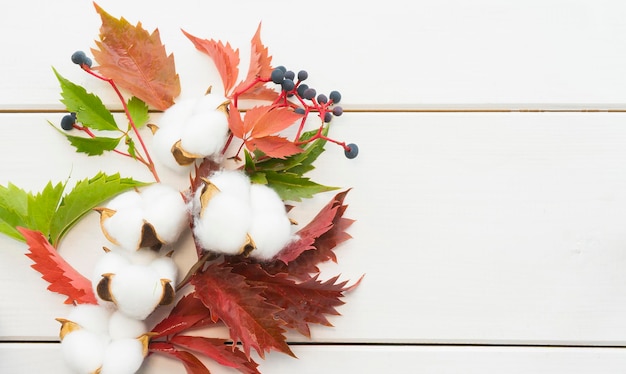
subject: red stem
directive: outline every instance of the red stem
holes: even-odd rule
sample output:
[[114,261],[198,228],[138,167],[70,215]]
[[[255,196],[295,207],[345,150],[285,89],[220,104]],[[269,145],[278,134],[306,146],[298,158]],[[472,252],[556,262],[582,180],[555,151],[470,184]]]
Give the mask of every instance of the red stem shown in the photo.
[[128,120],[130,125],[137,137],[144,152],[146,157],[147,163],[143,162],[148,168],[153,175],[157,183],[159,183],[160,179],[158,175],[154,164],[151,158],[148,150],[130,114],[125,100],[121,92],[115,83],[113,79],[107,78],[96,73],[87,65],[84,64],[80,66],[85,71],[91,75],[110,84],[114,90],[122,104],[125,114]]

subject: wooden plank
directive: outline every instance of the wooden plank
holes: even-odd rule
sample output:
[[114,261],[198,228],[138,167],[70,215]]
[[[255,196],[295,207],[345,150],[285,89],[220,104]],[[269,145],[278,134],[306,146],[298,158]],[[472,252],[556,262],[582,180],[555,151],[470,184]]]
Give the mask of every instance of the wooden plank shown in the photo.
[[[259,360],[261,373],[336,373],[357,372],[361,373],[400,372],[412,372],[446,374],[455,374],[461,372],[471,374],[497,374],[502,373],[517,374],[534,373],[567,374],[600,373],[605,374],[622,373],[626,360],[626,354],[623,349],[609,348],[535,348],[501,347],[391,346],[295,346],[294,351],[299,359],[273,353],[269,354],[265,360]],[[60,355],[60,348],[58,344],[0,344],[1,370],[10,373],[44,372],[52,374],[66,373],[67,369]],[[164,374],[184,371],[181,364],[164,356],[154,355],[147,358],[139,374]],[[207,361],[206,363],[213,374],[225,374],[237,372]]]
[[[311,177],[321,183],[353,188],[347,197],[347,216],[358,220],[349,231],[355,237],[337,250],[339,265],[329,264],[322,269],[325,278],[341,273],[343,279],[355,280],[363,273],[367,274],[361,286],[346,297],[347,304],[339,308],[343,316],[330,319],[336,327],[313,329],[312,342],[583,344],[625,345],[626,281],[623,223],[626,219],[626,114],[591,113],[355,114],[341,117],[332,130],[333,136],[360,144],[361,153],[355,161],[344,158],[341,149],[328,146]],[[69,185],[102,169],[148,179],[147,173],[134,165],[126,166],[118,156],[91,159],[74,155],[64,139],[45,124],[55,115],[0,114],[0,153],[7,161],[0,164],[0,184],[11,181],[27,189],[38,190],[50,179],[60,181],[71,175]],[[66,313],[62,297],[50,294],[22,254],[25,246],[4,237],[0,239],[0,283],[14,287],[0,287],[0,335],[7,340],[55,340],[59,325],[53,319]],[[106,241],[100,233],[95,213],[84,220],[62,245],[60,250],[80,271],[89,272]],[[299,222],[305,223],[330,198],[330,194],[309,200],[294,212]],[[189,242],[184,242],[175,257],[182,267],[190,266],[194,255]],[[184,187],[185,176],[166,175],[163,180]]]
[[[336,2],[330,7],[280,0],[269,2],[244,1],[239,6],[246,12],[238,12],[227,2],[172,4],[168,1],[153,1],[148,4],[115,0],[100,0],[99,5],[116,17],[123,16],[134,24],[140,20],[149,31],[158,28],[169,52],[174,52],[185,94],[201,93],[210,85],[220,87],[218,76],[209,60],[198,53],[179,30],[184,29],[200,37],[226,40],[241,49],[242,71],[247,68],[249,41],[262,21],[262,37],[274,58],[274,64],[310,71],[310,84],[322,92],[338,89],[344,93],[344,106],[349,109],[498,108],[514,109],[543,108],[623,108],[626,101],[626,46],[624,42],[626,3],[611,0],[597,1],[536,0],[500,2],[496,0],[402,1],[366,2],[356,7],[351,2]],[[53,2],[18,2],[0,16],[0,34],[16,36],[2,40],[5,55],[0,63],[0,110],[27,109],[61,109],[58,85],[49,66],[54,66],[66,77],[103,96],[108,103],[117,103],[108,87],[81,73],[69,60],[71,53],[79,49],[88,51],[97,37],[100,20],[90,3],[61,0]]]

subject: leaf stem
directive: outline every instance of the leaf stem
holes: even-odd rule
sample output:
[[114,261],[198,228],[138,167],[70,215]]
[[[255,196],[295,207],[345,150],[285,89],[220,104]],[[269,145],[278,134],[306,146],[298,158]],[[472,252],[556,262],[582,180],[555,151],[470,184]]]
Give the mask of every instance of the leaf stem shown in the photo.
[[113,79],[105,77],[99,74],[94,72],[88,65],[82,63],[81,67],[84,71],[93,76],[99,79],[108,83],[114,90],[117,96],[122,104],[125,114],[133,131],[136,135],[145,154],[146,160],[145,164],[154,177],[156,182],[159,183],[160,179],[157,172],[153,161],[145,144],[143,139],[138,130],[130,114],[128,107],[124,98],[121,92],[117,86]]

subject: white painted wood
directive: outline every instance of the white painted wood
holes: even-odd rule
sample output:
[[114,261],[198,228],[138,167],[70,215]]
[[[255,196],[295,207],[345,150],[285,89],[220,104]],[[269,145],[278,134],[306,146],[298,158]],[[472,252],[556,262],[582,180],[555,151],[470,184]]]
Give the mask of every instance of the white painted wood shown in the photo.
[[[343,279],[356,279],[365,272],[363,284],[346,298],[347,303],[338,309],[344,316],[331,318],[334,328],[314,328],[312,342],[331,342],[622,345],[626,343],[626,272],[624,221],[626,216],[626,114],[590,113],[467,113],[447,114],[355,113],[339,118],[332,130],[333,137],[359,143],[362,152],[356,160],[346,160],[339,148],[328,147],[311,177],[318,182],[353,188],[347,199],[349,216],[358,220],[349,231],[355,238],[338,249],[339,264],[324,266],[324,276],[342,274]],[[28,189],[40,189],[49,179],[84,178],[102,168],[110,172],[122,165],[119,157],[91,159],[74,155],[61,137],[44,122],[55,114],[0,114],[2,156],[12,161],[0,163],[0,183],[11,181]],[[23,256],[24,245],[1,237],[0,278],[14,287],[0,287],[0,334],[4,339],[55,340],[59,325],[53,319],[64,314],[61,297],[51,295]],[[61,246],[62,253],[82,271],[89,271],[106,240],[100,234],[95,213],[83,222]],[[310,200],[294,213],[303,224],[329,199],[329,195]],[[181,266],[189,266],[193,255],[188,243],[176,256]],[[142,170],[124,166],[124,174],[147,178]],[[170,175],[167,180],[185,184]]]
[[[294,359],[285,355],[270,353],[265,360],[259,360],[261,372],[279,374],[296,372],[306,374],[325,373],[334,374],[351,372],[368,373],[400,373],[453,374],[461,373],[474,374],[524,374],[528,373],[551,374],[612,374],[623,373],[623,369],[626,364],[626,354],[622,349],[608,348],[539,348],[493,347],[402,346],[396,347],[355,346],[294,346],[294,351],[300,359]],[[8,373],[25,373],[44,372],[52,374],[66,374],[67,370],[61,358],[58,344],[0,344],[0,369]],[[153,355],[147,359],[139,374],[166,374],[183,371],[182,364],[163,356]],[[206,362],[213,374],[233,374],[237,372],[210,362]]]
[[[100,0],[99,5],[116,17],[123,16],[133,23],[141,21],[149,31],[158,27],[169,51],[175,54],[184,92],[203,92],[207,86],[220,84],[212,64],[197,52],[181,32],[182,28],[200,37],[226,40],[241,49],[242,67],[247,67],[250,39],[261,21],[263,25],[262,37],[274,58],[275,64],[310,71],[310,81],[320,92],[338,89],[344,93],[344,106],[351,109],[434,108],[623,108],[626,101],[626,55],[625,30],[626,3],[616,0],[553,0],[501,1],[425,0],[408,2],[399,0],[355,2],[335,1],[332,6],[280,0],[262,1],[218,2],[189,1],[174,5],[169,1],[142,1]],[[82,73],[68,61],[73,50],[93,48],[100,21],[90,1],[62,0],[51,2],[16,2],[0,16],[0,34],[6,36],[0,43],[4,52],[0,65],[0,109],[61,109],[58,85],[49,66],[54,66],[65,76],[102,95],[108,102],[117,104],[107,87]]]

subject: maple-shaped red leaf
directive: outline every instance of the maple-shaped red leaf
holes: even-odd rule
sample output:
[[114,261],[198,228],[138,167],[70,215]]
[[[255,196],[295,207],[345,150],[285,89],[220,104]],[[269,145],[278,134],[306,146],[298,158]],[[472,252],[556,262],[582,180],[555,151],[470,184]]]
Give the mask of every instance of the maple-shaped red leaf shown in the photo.
[[181,361],[186,370],[187,374],[210,374],[210,371],[206,367],[196,356],[191,353],[186,351],[178,350],[173,344],[164,342],[152,341],[149,344],[149,351],[155,353],[160,353],[172,357]]
[[[241,112],[238,110],[229,110],[229,115],[228,120],[229,128],[233,135],[238,138],[243,139],[245,135],[244,123],[241,117]],[[253,110],[255,109],[251,109],[251,111]],[[246,112],[249,113],[250,111]]]
[[[287,264],[299,258],[304,252],[317,248],[319,251],[330,250],[338,244],[350,238],[350,235],[344,231],[355,221],[341,217],[348,206],[342,204],[349,189],[334,196],[332,200],[325,206],[320,211],[308,224],[296,233],[299,239],[290,243],[278,254],[277,259]],[[336,260],[335,254],[331,251],[324,254],[320,258]],[[331,231],[336,224],[342,224],[342,227],[337,227],[325,238],[321,236]],[[334,240],[333,246],[327,241]]]
[[194,336],[178,335],[169,340],[174,344],[182,347],[202,354],[212,359],[223,366],[234,368],[245,374],[256,374],[260,373],[257,369],[258,364],[253,361],[248,359],[243,352],[234,345],[226,345],[227,341],[223,339],[203,337],[204,336]]
[[220,319],[229,327],[231,339],[236,342],[241,341],[245,355],[249,358],[251,349],[255,349],[263,359],[266,351],[273,349],[294,356],[286,342],[284,324],[276,315],[282,309],[267,302],[261,295],[263,289],[249,285],[243,276],[232,272],[230,268],[221,263],[211,263],[203,272],[197,273],[191,278],[191,283],[195,289],[194,293],[211,311],[211,315],[214,321]]
[[247,88],[259,77],[269,78],[272,70],[271,63],[272,57],[269,55],[268,50],[263,44],[260,37],[261,29],[261,23],[260,23],[254,36],[251,41],[250,63],[246,79],[239,84],[233,91],[235,94],[239,91],[246,91],[249,98],[258,94],[257,90],[262,90],[264,83],[260,82],[256,84],[250,89]]
[[253,90],[245,91],[239,95],[239,99],[258,100],[264,100],[273,102],[280,96],[279,92],[274,89],[270,88],[260,85],[256,85]]
[[179,301],[167,317],[160,321],[151,331],[156,334],[152,337],[153,339],[168,335],[172,335],[196,327],[201,321],[210,321],[210,310],[197,298],[190,294],[183,296]]
[[46,289],[67,296],[64,304],[97,304],[97,300],[93,291],[91,281],[82,275],[60,256],[56,249],[49,242],[44,235],[40,232],[21,227],[17,227],[18,231],[24,236],[30,252],[25,255],[35,262],[31,267],[42,274],[42,278],[51,284]]
[[156,109],[165,110],[174,103],[174,99],[180,94],[180,83],[178,74],[176,74],[174,58],[172,54],[168,55],[161,41],[158,29],[150,33],[141,27],[141,22],[134,26],[123,18],[116,19],[94,3],[94,5],[102,20],[102,24],[100,28],[100,40],[96,42],[98,49],[92,49],[93,56],[99,65],[97,69],[106,77],[114,80],[117,84]]
[[346,288],[347,281],[337,282],[340,277],[336,276],[324,282],[318,280],[318,275],[299,283],[290,278],[284,273],[272,275],[267,272],[257,264],[249,264],[244,263],[234,266],[233,271],[245,276],[248,282],[264,288],[263,295],[269,301],[284,309],[277,315],[287,323],[287,327],[294,329],[305,336],[310,337],[309,323],[314,323],[326,326],[332,326],[325,315],[339,315],[336,307],[345,303],[340,300],[344,293],[357,285]]
[[294,143],[286,138],[278,136],[266,136],[259,138],[249,138],[245,143],[247,148],[253,150],[258,150],[262,152],[266,155],[273,158],[279,158],[283,159],[303,151],[303,149],[294,144]]
[[234,50],[229,43],[224,44],[220,41],[201,39],[190,34],[183,30],[184,35],[191,40],[195,47],[200,51],[208,55],[213,61],[221,77],[223,84],[225,96],[228,96],[228,94],[235,84],[239,73],[238,66],[240,62],[239,54],[239,50]]
[[294,112],[294,110],[288,107],[279,107],[271,105],[255,107],[246,112],[242,123],[235,118],[231,118],[231,130],[235,136],[244,139],[247,148],[251,150],[258,150],[273,158],[284,158],[302,152],[303,149],[287,139],[283,137],[272,135],[280,132],[292,125],[295,122],[302,119],[302,115]]

